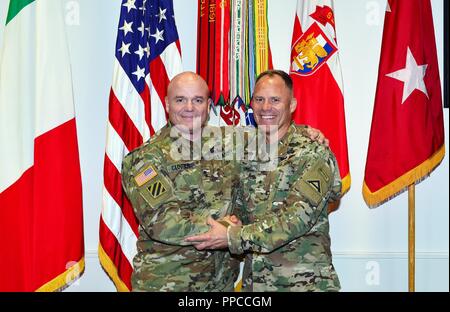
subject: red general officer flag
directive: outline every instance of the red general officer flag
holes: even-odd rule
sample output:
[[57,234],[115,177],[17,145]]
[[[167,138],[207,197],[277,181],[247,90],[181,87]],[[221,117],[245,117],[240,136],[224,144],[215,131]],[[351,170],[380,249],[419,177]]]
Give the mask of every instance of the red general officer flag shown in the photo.
[[441,162],[445,153],[441,87],[438,66],[431,5],[429,0],[389,0],[386,13],[378,80],[364,180],[363,195],[367,204],[372,207],[379,205],[406,189],[410,185],[426,177]]

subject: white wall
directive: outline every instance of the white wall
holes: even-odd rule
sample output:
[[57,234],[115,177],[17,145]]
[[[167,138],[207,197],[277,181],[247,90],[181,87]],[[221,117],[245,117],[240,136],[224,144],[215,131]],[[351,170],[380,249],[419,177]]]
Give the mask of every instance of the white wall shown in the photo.
[[[345,88],[347,130],[352,184],[350,192],[343,198],[340,210],[331,215],[331,232],[335,265],[341,280],[343,291],[407,291],[407,194],[402,195],[374,210],[368,209],[363,200],[361,192],[373,106],[384,17],[385,0],[335,0],[335,10]],[[114,287],[100,267],[96,253],[98,242],[98,227],[102,196],[102,178],[109,89],[111,82],[116,34],[121,0],[61,0],[69,4],[66,12],[73,13],[73,5],[79,7],[79,24],[67,26],[72,62],[84,197],[86,260],[86,271],[82,278],[66,291],[114,291]],[[418,291],[449,291],[448,259],[449,235],[449,163],[447,154],[443,162],[431,176],[416,187],[416,287]],[[296,0],[269,0],[269,14],[270,38],[275,67],[288,70],[290,45]],[[182,48],[185,70],[195,70],[196,28],[197,0],[174,0],[175,12]],[[443,66],[443,0],[432,0],[441,74]],[[0,24],[4,24],[8,0],[0,0]],[[446,134],[449,126],[449,111],[444,109]],[[3,25],[0,29],[0,43],[3,37]],[[69,25],[74,21],[69,13],[68,19]],[[446,140],[447,149],[449,144],[447,135]]]

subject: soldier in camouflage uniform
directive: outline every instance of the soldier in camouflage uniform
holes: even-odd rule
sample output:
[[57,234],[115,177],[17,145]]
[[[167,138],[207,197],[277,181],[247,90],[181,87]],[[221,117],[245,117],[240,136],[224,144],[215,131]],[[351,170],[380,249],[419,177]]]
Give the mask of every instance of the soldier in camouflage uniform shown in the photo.
[[[195,136],[195,118],[199,119],[198,129],[206,122],[209,110],[209,90],[203,79],[195,74],[187,72],[179,75],[172,80],[168,88],[166,104],[171,124],[163,128],[148,142],[125,157],[122,164],[123,186],[139,221],[139,237],[137,245],[138,252],[133,261],[132,287],[134,291],[232,291],[239,271],[239,262],[233,258],[227,250],[213,251],[197,251],[191,244],[184,241],[185,236],[193,235],[207,231],[209,227],[207,221],[210,216],[214,219],[220,219],[233,213],[233,205],[237,200],[237,192],[241,190],[239,186],[239,168],[234,161],[222,160],[222,156],[205,159],[194,157],[194,146],[198,140]],[[188,150],[188,157],[174,157],[173,146],[182,146],[192,147]],[[215,140],[209,140],[201,145],[210,144],[207,149],[213,149],[216,144]],[[178,148],[174,154],[180,156],[182,150]],[[182,135],[173,137],[174,131]],[[221,128],[208,129],[215,132]]]
[[305,136],[301,128],[291,123],[291,115],[297,105],[292,93],[292,81],[286,73],[278,71],[271,71],[261,74],[257,81],[252,101],[255,118],[259,128],[266,132],[269,141],[279,145],[276,170],[267,171],[267,164],[256,161],[246,163],[244,173],[244,211],[243,226],[227,227],[215,222],[208,233],[187,238],[186,241],[195,242],[198,250],[228,247],[233,254],[247,253],[248,257],[245,264],[243,290],[248,291],[339,291],[340,284],[332,263],[327,206],[330,201],[339,198],[341,187],[341,181],[335,158],[330,150]]

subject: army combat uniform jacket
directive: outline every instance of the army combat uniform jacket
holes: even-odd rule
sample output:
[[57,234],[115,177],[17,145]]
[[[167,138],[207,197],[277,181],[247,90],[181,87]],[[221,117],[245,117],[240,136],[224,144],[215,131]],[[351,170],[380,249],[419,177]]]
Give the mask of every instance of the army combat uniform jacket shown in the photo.
[[[207,223],[208,216],[219,219],[233,212],[233,205],[236,201],[236,192],[242,189],[238,186],[239,180],[239,170],[234,161],[224,161],[222,157],[210,159],[197,158],[191,153],[187,160],[178,160],[173,158],[174,143],[186,140],[178,137],[173,138],[170,134],[174,127],[166,126],[147,143],[125,157],[122,166],[123,186],[139,221],[139,238],[137,244],[137,254],[133,261],[132,287],[134,291],[233,291],[235,281],[239,272],[239,262],[232,258],[228,251],[199,251],[184,241],[185,237],[202,233],[209,230]],[[202,148],[213,150],[215,143],[211,140],[203,144]]]
[[276,170],[264,171],[262,162],[249,162],[245,169],[244,190],[247,216],[242,227],[228,227],[228,243],[230,251],[235,254],[248,253],[244,271],[244,281],[243,290],[248,291],[338,291],[340,287],[339,280],[332,264],[327,207],[330,199],[336,199],[340,196],[341,182],[335,158],[329,149],[303,135],[300,127],[291,124],[288,132],[278,144],[278,156]]

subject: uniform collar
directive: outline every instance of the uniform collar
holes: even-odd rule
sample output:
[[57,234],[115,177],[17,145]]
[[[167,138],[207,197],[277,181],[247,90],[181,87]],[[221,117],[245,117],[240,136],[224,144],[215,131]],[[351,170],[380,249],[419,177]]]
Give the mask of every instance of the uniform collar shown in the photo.
[[296,127],[294,123],[292,121],[288,129],[288,130],[281,140],[279,140],[278,145],[279,143],[279,148],[286,146],[288,144],[289,144],[291,137],[295,132],[296,131]]

